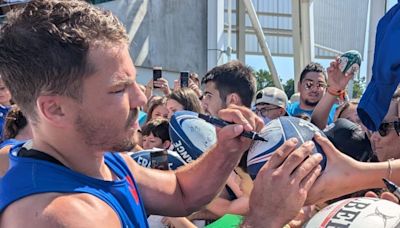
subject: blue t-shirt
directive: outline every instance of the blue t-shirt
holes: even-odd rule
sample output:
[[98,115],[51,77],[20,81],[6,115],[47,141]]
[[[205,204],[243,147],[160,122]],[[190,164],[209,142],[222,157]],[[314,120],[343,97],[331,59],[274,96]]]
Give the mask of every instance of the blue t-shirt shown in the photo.
[[[313,110],[304,110],[300,108],[300,102],[295,102],[290,104],[289,104],[287,108],[287,111],[290,116],[295,116],[304,113],[310,116],[311,117]],[[328,119],[327,125],[333,123],[335,112],[338,106],[337,104],[334,104],[331,109],[329,114]]]
[[0,181],[0,213],[9,205],[18,200],[29,195],[52,192],[67,193],[85,193],[93,195],[108,204],[118,215],[121,223],[121,227],[148,227],[147,218],[142,200],[138,191],[133,176],[122,157],[116,153],[105,153],[104,157],[106,165],[119,177],[119,180],[113,181],[106,181],[90,177],[74,171],[66,167],[48,161],[25,157],[18,157],[17,155],[21,148],[22,144],[13,147],[9,155],[10,161],[10,169]]

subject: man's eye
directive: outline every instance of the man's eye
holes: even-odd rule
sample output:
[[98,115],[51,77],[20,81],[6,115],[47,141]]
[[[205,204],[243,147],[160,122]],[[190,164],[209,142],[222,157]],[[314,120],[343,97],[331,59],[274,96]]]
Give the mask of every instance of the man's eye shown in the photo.
[[118,89],[113,91],[112,93],[117,94],[117,93],[121,93],[125,92],[126,88],[127,87],[122,87],[124,88],[118,88]]

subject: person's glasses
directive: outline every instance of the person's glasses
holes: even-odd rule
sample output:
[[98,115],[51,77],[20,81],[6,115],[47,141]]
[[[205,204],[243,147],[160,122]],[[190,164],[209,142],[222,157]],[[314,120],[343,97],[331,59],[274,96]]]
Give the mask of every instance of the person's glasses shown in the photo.
[[255,110],[255,112],[257,115],[261,115],[262,117],[266,117],[266,113],[268,113],[268,112],[273,110],[280,109],[280,107],[265,107],[261,108],[258,109],[257,107]]
[[380,136],[384,137],[388,135],[389,134],[389,130],[394,129],[395,129],[398,136],[400,135],[399,133],[400,131],[400,121],[392,121],[394,122],[389,122],[381,123],[381,125],[379,127],[378,131],[380,135]]
[[316,89],[321,89],[326,88],[326,84],[324,83],[318,83],[314,84],[314,82],[310,81],[305,81],[303,84],[305,89],[308,90],[312,89],[314,87],[318,88]]

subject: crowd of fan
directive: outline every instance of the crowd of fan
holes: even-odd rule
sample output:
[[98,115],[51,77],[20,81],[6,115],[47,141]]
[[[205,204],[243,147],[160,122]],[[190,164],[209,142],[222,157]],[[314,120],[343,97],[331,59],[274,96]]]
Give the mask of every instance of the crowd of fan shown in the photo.
[[[143,171],[130,161],[126,162],[137,182],[130,190],[138,188],[143,198],[139,197],[140,204],[151,216],[147,218],[151,227],[166,225],[174,227],[196,227],[211,223],[227,214],[235,214],[244,216],[242,227],[281,227],[286,224],[291,227],[300,227],[319,210],[329,204],[345,197],[364,196],[381,197],[399,203],[396,197],[383,188],[380,178],[385,177],[400,182],[400,163],[394,159],[399,159],[400,136],[400,89],[393,94],[386,116],[376,131],[370,131],[365,127],[357,114],[358,100],[349,100],[344,96],[338,96],[338,91],[344,91],[355,72],[343,73],[339,68],[339,59],[334,59],[327,69],[314,62],[308,64],[301,73],[297,87],[299,92],[297,100],[291,99],[280,88],[268,87],[256,92],[256,79],[251,68],[238,61],[232,61],[209,70],[205,75],[190,74],[188,87],[182,87],[178,78],[171,84],[164,77],[140,86],[130,77],[134,77],[134,71],[124,45],[125,33],[118,21],[111,15],[79,1],[38,0],[30,3],[17,14],[12,15],[1,31],[0,40],[0,65],[0,124],[2,128],[2,142],[0,146],[0,175],[5,177],[19,174],[12,171],[14,148],[32,140],[34,149],[46,152],[58,162],[76,172],[103,180],[122,180],[110,170],[91,175],[90,171],[69,162],[65,153],[60,152],[74,143],[75,134],[83,138],[82,145],[104,151],[116,148],[109,138],[124,139],[114,127],[120,125],[111,118],[120,118],[134,128],[126,144],[133,147],[118,147],[118,151],[135,153],[156,148],[174,151],[169,134],[169,121],[175,112],[185,110],[216,116],[241,126],[237,133],[231,125],[217,130],[218,143],[193,164],[167,172],[171,177],[161,171]],[[289,140],[281,147],[260,172],[254,181],[246,172],[246,151],[252,141],[238,136],[243,129],[258,131],[272,121],[283,116],[295,116],[311,122],[324,132],[329,140],[317,135],[314,141],[321,145],[328,158],[327,168],[321,173],[320,156],[308,156],[314,143],[306,143],[296,149],[297,141]],[[106,67],[101,65],[107,56],[118,56],[106,51],[102,45],[116,52],[122,60],[107,64],[118,64],[116,76],[123,82],[106,89],[108,96],[115,96],[115,104],[127,107],[129,114],[138,108],[138,113],[133,115],[138,124],[130,122],[131,117],[123,117],[124,111],[115,105],[87,103],[82,97],[97,97],[103,88],[86,88],[92,76],[84,78],[94,71],[88,68]],[[61,43],[54,52],[59,65],[50,71],[39,61],[29,64],[22,64],[27,58],[21,58],[18,67],[25,67],[19,71],[12,65],[19,55],[12,51],[12,44],[32,55],[43,41],[54,40],[48,46]],[[16,217],[11,214],[25,207],[18,199],[3,205],[8,196],[1,199],[2,224],[28,224],[23,221],[15,222]],[[51,31],[50,35],[26,41],[6,34],[11,31],[25,39],[26,35],[17,34],[18,28],[34,33],[38,30]],[[198,190],[212,186],[204,197],[189,199],[184,198],[187,189]],[[176,202],[176,210],[164,205],[162,197],[174,195],[181,194]],[[214,163],[221,167],[220,176],[214,178],[212,173],[207,173],[207,164]],[[32,226],[70,222],[46,217]],[[60,72],[63,58],[71,58],[69,63],[76,67]],[[83,67],[72,58],[78,57],[98,65]],[[40,21],[49,19],[52,26],[34,24],[29,17],[36,17]],[[44,210],[53,202],[41,199],[33,202]],[[89,8],[82,12],[82,20],[89,18],[94,21],[80,22],[73,10]],[[59,79],[75,73],[81,74],[83,79]],[[0,189],[0,194],[4,194],[9,179],[5,178]],[[285,173],[282,167],[287,168],[289,161],[293,162],[291,172]],[[71,56],[59,53],[64,48],[71,48]],[[73,14],[63,19],[57,18],[65,16],[61,11],[66,9]],[[146,223],[134,223],[134,219],[140,220],[140,216],[129,217],[132,223],[141,226]],[[23,89],[34,86],[35,91],[27,95]],[[165,189],[156,184],[161,183],[171,183],[171,187]],[[110,30],[93,26],[100,21]],[[121,75],[120,66],[133,75]],[[23,23],[39,26],[30,30]],[[47,75],[42,79],[33,79],[42,73]],[[83,84],[80,92],[74,80]],[[112,224],[124,225],[123,218]],[[74,107],[79,112],[71,114],[70,107]],[[165,205],[175,201],[165,198]],[[370,181],[361,181],[362,177],[369,177]],[[78,32],[65,27],[75,26]],[[106,113],[118,112],[109,118]],[[270,197],[262,194],[271,190]],[[95,83],[109,83],[101,79]],[[301,169],[304,173],[294,177]],[[83,55],[78,54],[81,49],[85,51]],[[128,103],[117,99],[129,99]],[[99,112],[101,105],[104,113]],[[367,170],[374,170],[373,175]],[[228,162],[225,168],[224,159]],[[33,70],[31,66],[39,67]]]

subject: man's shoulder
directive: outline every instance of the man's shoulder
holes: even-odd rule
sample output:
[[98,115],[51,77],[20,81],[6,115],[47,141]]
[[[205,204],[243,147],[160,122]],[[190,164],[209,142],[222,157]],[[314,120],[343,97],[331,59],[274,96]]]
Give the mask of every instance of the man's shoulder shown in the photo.
[[3,227],[76,227],[77,224],[82,227],[121,227],[117,214],[106,203],[91,195],[82,193],[76,194],[45,193],[43,194],[36,194],[21,199],[13,203],[6,208],[1,215],[0,226]]
[[298,113],[297,112],[301,111],[300,107],[300,103],[298,102],[294,102],[287,105],[287,111],[290,115],[294,115]]

